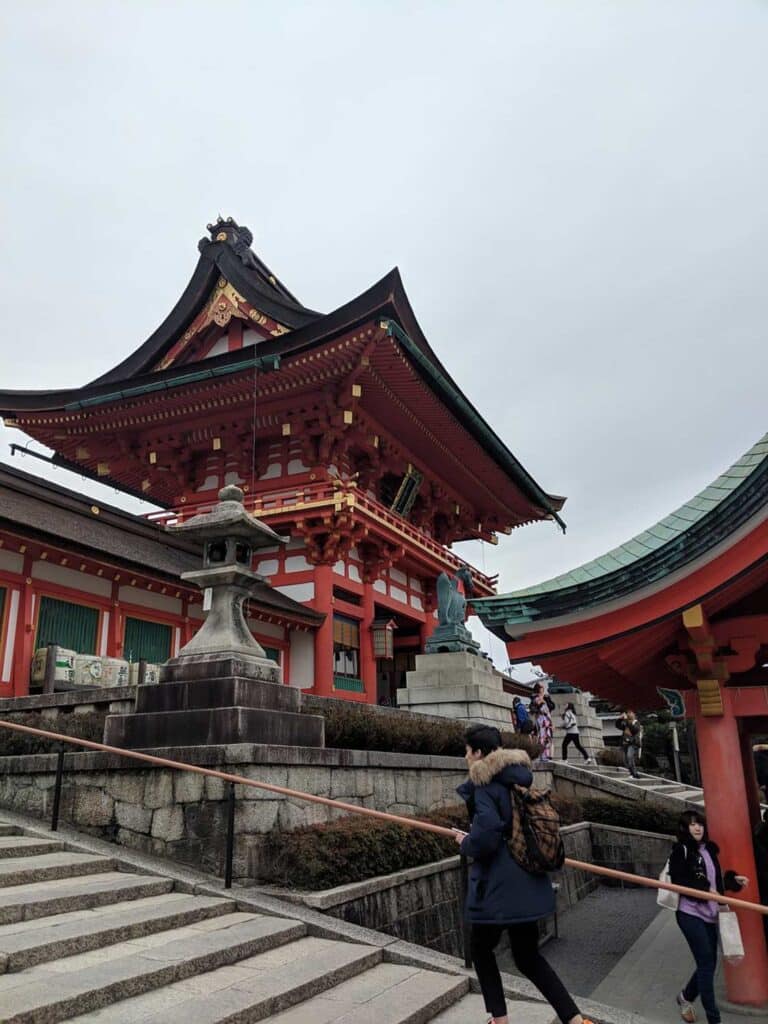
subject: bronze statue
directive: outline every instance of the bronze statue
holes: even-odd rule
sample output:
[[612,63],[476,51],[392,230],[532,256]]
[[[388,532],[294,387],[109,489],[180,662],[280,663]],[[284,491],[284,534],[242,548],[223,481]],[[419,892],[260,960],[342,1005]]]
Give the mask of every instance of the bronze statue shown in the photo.
[[[473,592],[471,575],[467,567],[461,567],[453,578],[449,577],[447,573],[441,572],[437,579],[438,621],[441,626],[463,624],[466,619],[466,612],[467,598],[471,598]],[[461,582],[464,586],[464,593],[458,588]]]

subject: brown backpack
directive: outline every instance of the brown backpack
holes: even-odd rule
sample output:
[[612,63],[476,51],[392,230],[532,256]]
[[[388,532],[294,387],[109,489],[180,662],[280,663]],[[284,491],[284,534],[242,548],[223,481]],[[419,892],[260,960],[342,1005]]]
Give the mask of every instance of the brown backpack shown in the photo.
[[507,837],[508,849],[514,860],[525,870],[533,874],[542,874],[560,869],[565,861],[565,851],[560,832],[560,818],[551,801],[549,790],[512,786],[510,790],[512,805],[512,825]]

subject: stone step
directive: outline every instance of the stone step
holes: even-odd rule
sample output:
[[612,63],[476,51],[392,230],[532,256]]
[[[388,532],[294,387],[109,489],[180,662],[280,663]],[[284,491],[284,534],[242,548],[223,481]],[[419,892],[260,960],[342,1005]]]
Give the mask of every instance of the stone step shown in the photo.
[[20,885],[0,890],[0,925],[21,921],[29,921],[52,915],[116,904],[122,901],[160,895],[170,892],[174,886],[172,880],[145,875],[137,875],[114,871],[110,871],[86,876]]
[[64,844],[60,841],[41,839],[36,837],[15,835],[17,836],[0,836],[0,859],[29,856],[57,852],[64,849]]
[[[80,954],[0,977],[0,1019],[5,1024],[51,1024],[163,986],[232,964],[303,936],[307,926],[292,920],[249,914],[229,914],[215,920],[118,944],[89,953]],[[185,1024],[190,1020],[188,1009]]]
[[114,860],[108,857],[65,851],[34,856],[0,859],[0,887],[10,887],[29,883],[104,872],[113,870],[115,865]]
[[17,972],[53,959],[58,959],[104,947],[111,944],[185,926],[233,912],[236,904],[230,900],[171,892],[163,895],[147,897],[88,910],[81,910],[0,926],[0,971]]
[[[363,974],[270,1019],[275,1024],[300,1024],[309,1020],[314,1024],[411,1024],[424,1024],[465,996],[469,988],[468,978],[440,973],[409,966],[387,963],[372,969]],[[162,1018],[163,1024],[171,1024],[171,1019]]]
[[22,835],[22,829],[17,826],[4,822],[0,821],[0,836]]
[[[468,994],[448,1009],[440,1013],[432,1019],[432,1024],[469,1024],[473,1022],[480,1024],[488,1019],[482,996],[478,994]],[[507,1007],[510,1020],[524,1024],[550,1024],[557,1019],[551,1006],[545,1002],[531,1002],[507,998]]]
[[[133,1024],[137,1021],[151,1021],[155,1024],[188,1024],[191,1019],[197,1024],[213,1024],[217,1022],[273,1020],[276,1013],[300,1003],[302,1011],[312,1004],[302,1002],[328,990],[365,971],[365,978],[382,960],[382,951],[377,948],[316,937],[306,937],[260,954],[240,960],[234,965],[220,968],[152,992],[117,1003],[96,1012],[75,1017],[69,1024]],[[304,1018],[314,1024],[320,1023],[310,1014]]]

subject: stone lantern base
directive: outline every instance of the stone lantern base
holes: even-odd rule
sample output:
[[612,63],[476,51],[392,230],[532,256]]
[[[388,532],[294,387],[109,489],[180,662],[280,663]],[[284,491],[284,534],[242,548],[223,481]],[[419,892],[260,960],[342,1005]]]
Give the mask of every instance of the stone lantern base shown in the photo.
[[249,664],[249,658],[219,655],[215,658],[195,660],[186,664],[169,662],[165,667],[163,684],[139,686],[135,714],[109,716],[106,721],[105,740],[108,744],[131,749],[245,743],[319,747],[324,747],[324,717],[300,713],[300,690],[248,675],[257,668],[280,675],[278,667],[267,659],[255,659],[264,666]]

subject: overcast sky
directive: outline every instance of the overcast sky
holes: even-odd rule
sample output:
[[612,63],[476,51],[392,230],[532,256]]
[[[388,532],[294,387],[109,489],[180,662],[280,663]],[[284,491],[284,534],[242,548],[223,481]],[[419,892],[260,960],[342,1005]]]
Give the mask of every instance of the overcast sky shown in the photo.
[[[533,525],[501,539],[499,546],[462,545],[460,550],[511,590],[565,571],[641,531],[698,491],[768,430],[766,411],[768,104],[768,3],[742,0],[506,0],[502,2],[205,2],[37,2],[0,9],[0,85],[3,113],[0,387],[76,387],[110,368],[141,344],[175,304],[194,267],[205,224],[220,212],[252,227],[256,250],[307,306],[330,312],[398,265],[422,327],[439,356],[476,406],[545,489],[567,496],[565,537],[551,524]],[[0,459],[11,462],[8,444],[24,437],[1,428]],[[97,495],[104,489],[59,472],[55,478]],[[28,458],[13,464],[46,475],[46,466]]]

